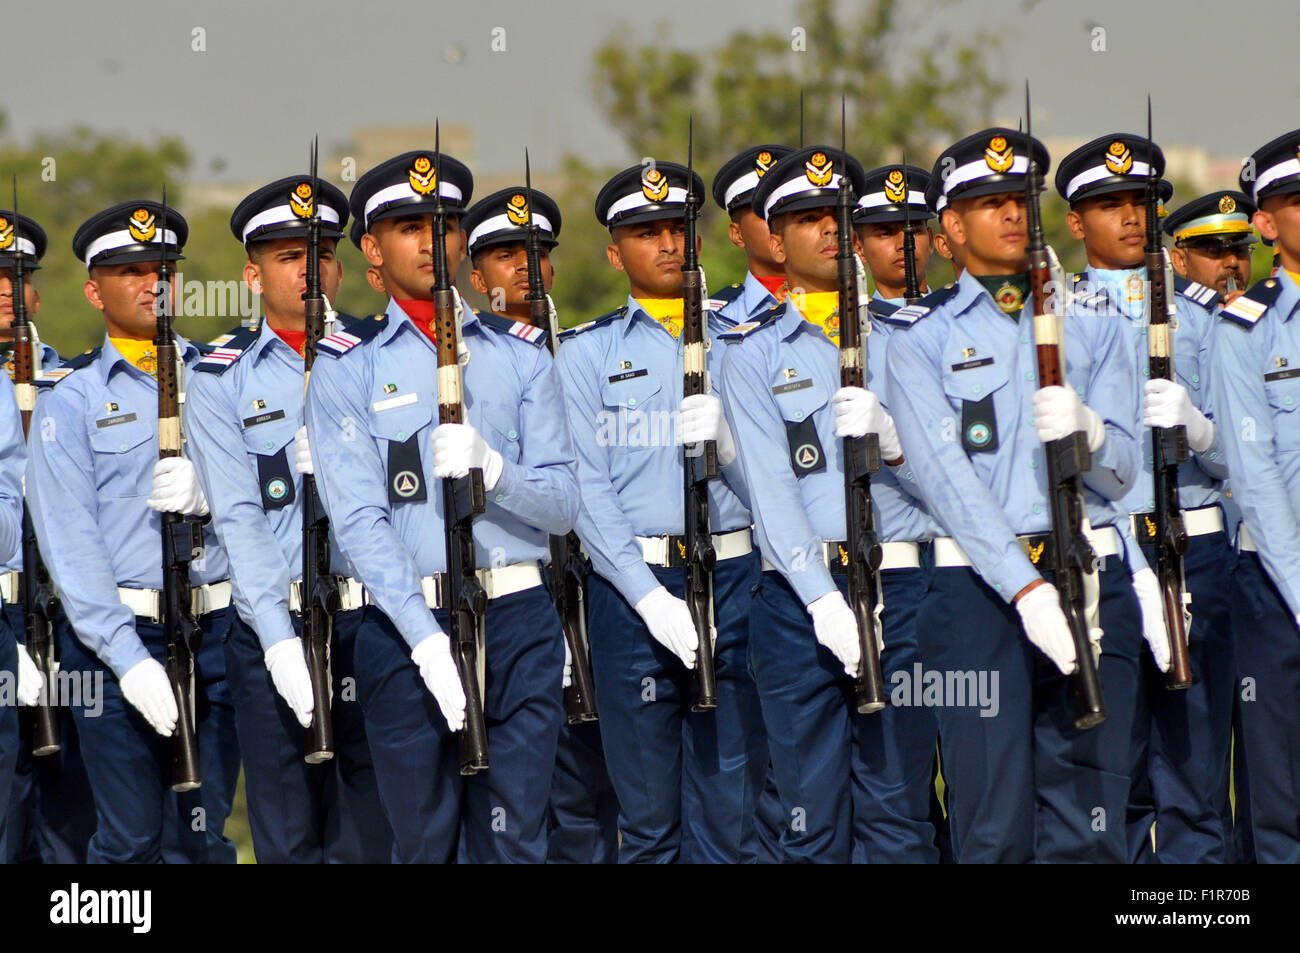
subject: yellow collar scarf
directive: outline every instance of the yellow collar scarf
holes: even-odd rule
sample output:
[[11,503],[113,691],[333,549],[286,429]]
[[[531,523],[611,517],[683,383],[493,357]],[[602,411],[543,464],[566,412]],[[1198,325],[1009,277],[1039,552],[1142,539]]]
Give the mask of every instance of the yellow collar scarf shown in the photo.
[[838,345],[840,332],[839,297],[837,290],[830,292],[813,292],[805,293],[801,296],[792,295],[791,300],[799,309],[806,320],[820,328],[827,338]]
[[671,299],[635,299],[638,305],[649,315],[664,326],[675,339],[679,338],[684,321],[684,302],[681,297]]
[[141,340],[111,337],[110,341],[122,356],[135,367],[156,378],[157,372],[157,357],[155,343],[151,340]]

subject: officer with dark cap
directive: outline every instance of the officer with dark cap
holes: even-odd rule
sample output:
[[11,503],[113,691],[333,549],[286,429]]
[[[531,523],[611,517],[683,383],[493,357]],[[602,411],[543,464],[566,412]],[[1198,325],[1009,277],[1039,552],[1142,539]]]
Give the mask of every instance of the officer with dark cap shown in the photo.
[[[25,653],[18,655],[17,697],[22,707],[6,706],[0,713],[0,723],[6,722],[9,711],[16,712],[18,738],[11,747],[6,733],[0,747],[0,802],[7,805],[8,823],[0,817],[0,862],[85,863],[87,843],[95,828],[93,802],[81,759],[75,723],[67,707],[56,708],[60,734],[60,751],[34,759],[32,755],[34,716],[24,699],[30,697],[33,675],[39,675]],[[22,256],[26,275],[24,295],[28,318],[33,321],[31,334],[39,343],[39,355],[32,368],[35,376],[59,366],[63,362],[53,347],[39,340],[34,321],[42,306],[34,275],[47,248],[47,236],[37,221],[0,209],[0,357],[12,379],[13,270],[17,256]],[[25,641],[21,583],[22,562],[20,553],[0,570],[0,596],[5,604],[0,619],[0,644],[8,634],[18,642],[20,652]],[[8,757],[16,756],[16,763],[6,775]],[[0,670],[12,671],[9,664],[0,662]],[[6,789],[6,777],[12,778],[12,788]],[[19,466],[26,465],[24,447]]]
[[[1010,129],[991,128],[967,137],[942,152],[932,174],[944,191],[943,227],[964,256],[965,269],[956,283],[895,314],[917,318],[891,335],[888,353],[888,390],[909,474],[948,534],[933,540],[934,577],[919,607],[916,626],[926,666],[943,671],[997,673],[1000,699],[998,717],[984,717],[977,707],[948,704],[937,709],[954,853],[958,862],[1126,861],[1123,817],[1127,800],[1132,705],[1121,701],[1136,694],[1140,631],[1138,611],[1111,501],[1122,497],[1136,478],[1140,455],[1133,433],[1133,362],[1114,321],[1065,321],[1069,332],[1063,343],[1070,386],[1038,388],[1027,260],[1026,179],[1031,157],[1044,175],[1050,161],[1042,144]],[[1096,555],[1099,617],[1088,621],[1094,642],[1103,634],[1099,670],[1109,713],[1106,722],[1085,732],[1073,728],[1067,676],[1076,669],[1075,647],[1048,566],[1034,564],[1047,551],[1045,535],[1051,525],[1043,445],[1077,431],[1085,432],[1093,464],[1084,478],[1089,544]]]
[[1236,659],[1244,695],[1241,714],[1249,781],[1249,804],[1255,853],[1260,863],[1300,863],[1300,788],[1300,551],[1300,512],[1295,503],[1300,486],[1297,463],[1300,446],[1300,422],[1294,410],[1300,406],[1300,335],[1295,313],[1300,306],[1300,130],[1293,130],[1260,147],[1244,163],[1238,185],[1256,207],[1252,223],[1266,241],[1274,242],[1282,264],[1274,277],[1265,278],[1221,310],[1213,332],[1210,384],[1214,405],[1224,423],[1223,442],[1234,495],[1243,520],[1237,539]]
[[[190,563],[194,613],[203,632],[203,647],[195,656],[195,704],[202,787],[178,796],[170,791],[171,757],[169,741],[178,717],[171,686],[163,666],[161,512],[206,518],[209,510],[192,463],[184,456],[158,460],[156,319],[159,259],[179,260],[188,229],[181,214],[152,201],[120,203],[88,219],[75,233],[72,250],[88,267],[85,297],[105,317],[105,344],[42,376],[27,470],[28,502],[47,565],[71,627],[60,631],[61,669],[103,689],[96,704],[86,697],[71,700],[99,822],[89,847],[89,862],[235,862],[235,847],[223,834],[238,776],[239,752],[221,648],[233,617],[226,555],[210,526],[205,526],[203,555]],[[200,350],[177,334],[175,343],[187,365],[198,361]]]
[[[1229,303],[1246,290],[1251,277],[1251,251],[1257,240],[1251,222],[1257,206],[1243,193],[1233,190],[1210,193],[1186,203],[1170,214],[1163,223],[1163,231],[1175,241],[1170,253],[1172,265],[1181,278],[1176,280],[1180,291],[1209,310],[1219,303]],[[1195,283],[1201,287],[1188,290],[1187,283]],[[1222,301],[1215,300],[1214,293],[1222,297]]]
[[766,312],[783,296],[784,272],[780,264],[771,255],[766,221],[752,209],[751,197],[767,171],[792,150],[786,146],[767,144],[747,148],[726,162],[713,179],[712,194],[715,201],[730,217],[729,237],[733,245],[745,251],[748,268],[744,281],[727,287],[713,295],[713,300],[722,303],[719,312],[732,323],[748,321]]
[[[447,269],[454,275],[467,250],[461,219],[473,193],[470,169],[450,156],[421,149],[387,160],[361,177],[350,196],[351,211],[362,223],[359,246],[390,296],[386,312],[322,340],[307,394],[307,425],[316,475],[335,538],[366,588],[368,603],[355,642],[356,679],[381,798],[394,835],[395,862],[542,862],[547,850],[546,815],[562,707],[563,639],[560,623],[543,582],[541,561],[548,557],[548,535],[567,533],[577,512],[577,484],[559,382],[541,330],[490,313],[474,311],[456,294],[466,422],[439,425],[436,311],[434,307],[433,212],[439,197],[447,214]],[[487,511],[474,519],[475,561],[487,598],[482,646],[489,770],[461,779],[456,731],[463,728],[465,699],[447,635],[447,548],[437,480],[468,473],[482,469]]]
[[[717,397],[717,335],[732,323],[708,310],[707,355],[714,391],[683,399],[683,280],[685,204],[689,187],[702,198],[703,181],[676,163],[649,161],[616,174],[602,188],[595,202],[596,218],[610,230],[609,263],[628,277],[631,292],[623,308],[566,332],[558,359],[578,461],[582,500],[576,529],[593,564],[588,581],[589,639],[607,765],[620,804],[620,862],[736,862],[754,858],[754,806],[767,762],[757,698],[747,667],[749,591],[757,577],[757,555],[752,551],[749,514],[737,490],[734,446]],[[699,646],[691,614],[683,599],[684,575],[679,554],[684,524],[683,445],[716,439],[720,477],[710,483],[710,522],[717,559],[714,584],[717,708],[692,713],[692,671]]]
[[927,294],[926,272],[933,247],[934,234],[930,222],[933,216],[925,197],[930,177],[926,171],[914,166],[888,165],[865,173],[865,193],[859,196],[853,219],[854,228],[862,248],[862,260],[875,285],[872,300],[899,307],[905,303],[904,226],[910,220],[915,238],[914,264],[918,287]]
[[[1120,322],[1138,372],[1130,392],[1131,426],[1143,448],[1139,477],[1118,502],[1144,555],[1132,579],[1146,621],[1155,624],[1164,617],[1163,599],[1154,572],[1156,522],[1149,427],[1185,427],[1192,458],[1179,472],[1179,502],[1189,543],[1184,559],[1185,586],[1192,599],[1188,649],[1195,683],[1185,691],[1167,691],[1161,673],[1169,668],[1167,637],[1150,639],[1154,664],[1144,661],[1133,719],[1133,759],[1128,820],[1131,859],[1137,863],[1151,860],[1153,822],[1155,859],[1162,863],[1220,863],[1226,860],[1227,839],[1217,801],[1228,770],[1233,672],[1229,577],[1233,560],[1221,506],[1227,465],[1206,389],[1212,319],[1202,306],[1185,293],[1173,296],[1178,319],[1173,335],[1177,380],[1147,379],[1150,297],[1145,258],[1147,181],[1164,173],[1164,153],[1143,136],[1115,132],[1098,138],[1062,158],[1056,176],[1057,189],[1070,204],[1066,225],[1083,244],[1089,265],[1076,285],[1081,303],[1102,318]],[[1160,197],[1166,199],[1173,190],[1165,184]],[[1120,700],[1107,696],[1108,709]]]
[[[248,195],[233,212],[229,227],[248,253],[243,278],[265,306],[265,319],[237,326],[213,342],[214,350],[196,365],[187,407],[191,452],[213,511],[213,527],[229,555],[236,610],[224,654],[244,763],[246,798],[255,854],[260,863],[387,863],[391,855],[391,833],[381,807],[354,682],[353,647],[364,612],[364,590],[347,560],[334,545],[330,561],[341,605],[333,617],[330,663],[333,701],[329,712],[337,750],[334,757],[319,765],[304,762],[314,705],[302,641],[302,474],[312,470],[303,426],[305,309],[309,219],[320,216],[320,283],[327,302],[335,296],[343,273],[335,251],[349,218],[345,195],[331,184],[302,175],[280,179]],[[347,317],[336,325],[341,329],[357,321]]]
[[[529,219],[527,191],[524,187],[509,187],[479,200],[464,216],[461,226],[467,237],[467,248],[472,267],[469,281],[476,292],[488,298],[491,312],[527,323],[532,323],[527,299],[528,279],[526,247]],[[548,294],[554,280],[551,252],[557,245],[562,222],[559,208],[549,196],[534,189],[532,195],[531,221],[537,226],[540,240],[540,261],[543,283]]]
[[959,278],[964,268],[961,249],[950,238],[943,224],[942,212],[948,202],[943,193],[941,178],[930,176],[925,192],[926,202],[934,217],[939,218],[939,228],[933,235],[934,250],[943,257],[952,262],[954,273],[954,279]]
[[[782,263],[791,289],[788,299],[761,318],[725,333],[722,387],[728,418],[735,433],[764,570],[752,603],[750,661],[760,695],[785,821],[781,846],[786,859],[807,862],[937,862],[928,790],[936,745],[934,714],[922,706],[889,706],[879,714],[860,715],[853,706],[851,681],[860,663],[857,622],[846,600],[847,577],[832,575],[846,531],[840,437],[877,433],[885,459],[901,463],[897,434],[880,395],[885,355],[883,347],[868,347],[868,389],[840,387],[838,340],[842,320],[862,320],[862,314],[842,317],[838,309],[836,202],[842,176],[848,175],[855,195],[867,194],[861,165],[832,148],[817,146],[793,152],[772,168],[752,196],[754,210],[768,221],[773,256]],[[891,475],[872,483],[882,540],[884,666],[887,683],[919,662],[913,620],[927,577],[921,566],[921,543],[934,533],[932,521]]]

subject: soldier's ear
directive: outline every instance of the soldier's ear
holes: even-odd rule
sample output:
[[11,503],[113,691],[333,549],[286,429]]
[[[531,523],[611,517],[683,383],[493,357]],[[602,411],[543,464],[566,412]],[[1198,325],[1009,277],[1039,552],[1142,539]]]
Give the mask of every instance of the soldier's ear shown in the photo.
[[1187,277],[1187,255],[1185,249],[1179,247],[1176,245],[1169,249],[1170,263],[1177,274]]
[[950,205],[942,212],[941,224],[951,243],[966,245],[966,238],[960,217]]
[[98,310],[104,311],[104,304],[97,280],[93,278],[88,278],[83,286],[83,292],[88,302]]
[[1066,220],[1067,226],[1072,236],[1077,240],[1083,240],[1085,236],[1084,225],[1081,214],[1075,208],[1070,208],[1067,213]]
[[728,232],[730,240],[735,247],[744,248],[745,246],[740,226],[738,222],[734,220],[730,222]]
[[245,283],[249,286],[253,293],[258,294],[262,294],[262,285],[259,266],[249,260],[245,263],[243,271],[243,276]]
[[606,247],[607,258],[611,266],[616,270],[621,271],[625,271],[625,269],[621,254],[616,243],[611,243]]
[[470,283],[472,288],[480,294],[484,295],[488,295],[488,286],[485,277],[480,269],[475,268],[470,271]]
[[41,302],[39,290],[32,286],[33,303],[30,310],[34,317],[39,311]]
[[1276,241],[1279,235],[1274,218],[1270,213],[1262,209],[1256,212],[1252,218],[1252,223],[1262,236],[1270,241]]
[[378,240],[372,233],[368,232],[362,235],[361,242],[361,250],[367,261],[371,266],[380,267],[384,264],[382,254]]

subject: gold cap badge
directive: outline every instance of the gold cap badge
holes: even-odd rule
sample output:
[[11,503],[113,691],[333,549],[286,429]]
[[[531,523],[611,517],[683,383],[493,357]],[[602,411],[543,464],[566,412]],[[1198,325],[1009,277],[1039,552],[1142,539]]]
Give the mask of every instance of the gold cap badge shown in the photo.
[[669,183],[667,177],[656,168],[652,168],[642,175],[641,190],[647,199],[656,203],[662,202],[667,198],[669,191]]
[[509,221],[516,226],[527,226],[529,218],[529,212],[526,197],[521,193],[515,193],[506,204],[506,213]]
[[7,218],[0,216],[0,249],[7,249],[13,245],[15,236],[15,224],[8,221]]
[[985,151],[984,158],[987,166],[993,171],[999,173],[1004,173],[1011,169],[1014,159],[1014,150],[1004,136],[999,135],[992,138]]
[[128,220],[128,229],[130,234],[137,242],[151,242],[155,236],[156,232],[155,216],[146,208],[137,208]]
[[437,185],[436,174],[432,161],[428,156],[421,155],[415,159],[408,173],[408,182],[413,191],[420,195],[429,195]]
[[1220,198],[1218,205],[1220,213],[1227,214],[1235,212],[1237,207],[1235,200],[1230,196],[1225,195]]
[[826,187],[830,182],[833,175],[833,163],[825,153],[815,152],[805,164],[806,176],[813,185],[819,187]]
[[314,208],[314,202],[311,182],[302,182],[289,194],[289,203],[293,214],[302,219],[307,219],[312,216]]
[[1132,166],[1133,159],[1131,151],[1122,141],[1116,140],[1109,145],[1105,158],[1105,163],[1107,168],[1112,174],[1121,175],[1128,173]]
[[755,172],[760,179],[766,174],[773,164],[773,157],[771,153],[767,151],[762,151],[757,156],[755,162]]
[[906,202],[908,191],[906,186],[904,173],[900,168],[890,171],[885,181],[884,189],[887,200],[892,203],[899,204]]

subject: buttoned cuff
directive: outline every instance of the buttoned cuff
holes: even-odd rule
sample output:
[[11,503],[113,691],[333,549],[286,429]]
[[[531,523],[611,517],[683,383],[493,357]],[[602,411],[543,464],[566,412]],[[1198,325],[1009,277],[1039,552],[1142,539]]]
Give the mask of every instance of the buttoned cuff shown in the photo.
[[820,551],[810,558],[806,567],[786,575],[787,580],[798,596],[805,607],[837,588],[828,568],[822,560]]
[[1005,602],[1011,603],[1020,591],[1035,581],[1041,581],[1042,577],[1017,544],[1013,544],[1016,548],[987,570],[983,567],[975,567],[983,578]]
[[101,660],[114,674],[119,680],[135,665],[152,657],[140,638],[133,625],[124,624],[117,629],[109,639],[106,654]]

